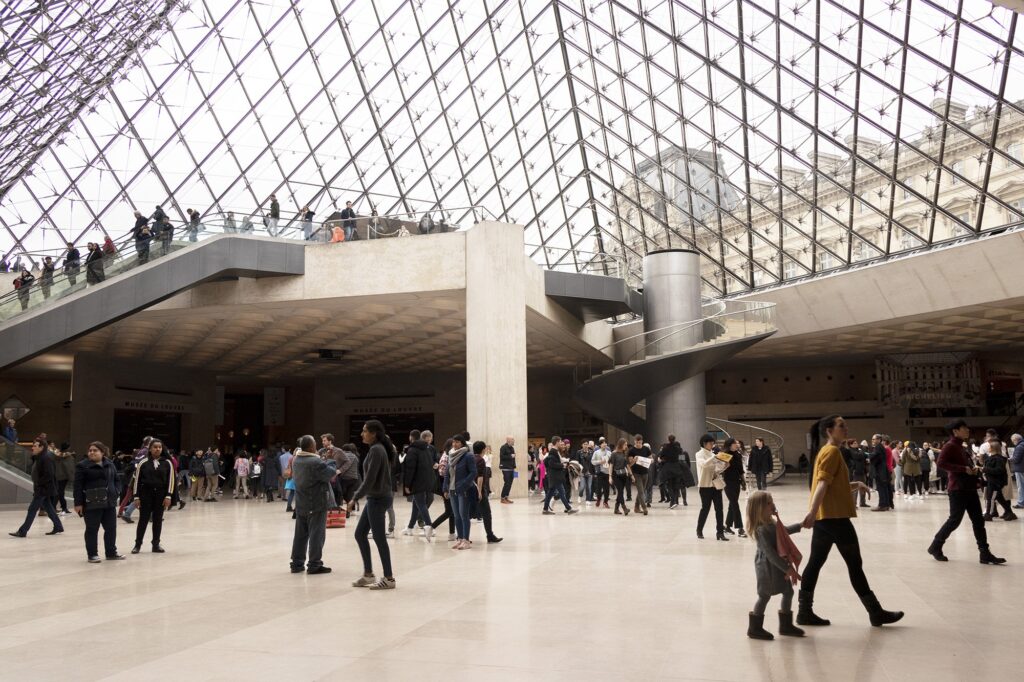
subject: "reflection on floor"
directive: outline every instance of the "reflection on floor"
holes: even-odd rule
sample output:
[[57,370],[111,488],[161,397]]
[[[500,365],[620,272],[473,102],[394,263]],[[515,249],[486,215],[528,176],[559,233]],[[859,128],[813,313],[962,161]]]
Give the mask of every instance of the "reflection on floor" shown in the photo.
[[[493,506],[500,545],[486,546],[481,525],[473,524],[476,548],[460,552],[400,536],[392,544],[398,590],[376,593],[349,587],[360,568],[352,527],[329,530],[325,560],[335,573],[319,577],[287,572],[292,524],[282,505],[228,500],[215,504],[192,504],[167,516],[163,556],[144,552],[121,563],[86,564],[79,518],[67,517],[65,535],[46,537],[49,522],[39,519],[26,540],[2,536],[0,556],[0,679],[9,680],[375,680],[707,679],[722,680],[939,680],[990,679],[1012,672],[1020,656],[1014,621],[1024,610],[1024,591],[1020,587],[1024,521],[989,523],[992,549],[1010,560],[1006,567],[981,566],[967,525],[947,543],[948,565],[935,562],[923,551],[945,515],[945,496],[897,503],[896,513],[864,515],[856,521],[872,586],[886,607],[908,612],[901,625],[883,629],[871,628],[836,552],[821,575],[816,610],[834,623],[801,640],[751,641],[745,637],[746,615],[754,600],[753,543],[736,539],[727,543],[695,539],[696,507],[692,504],[673,512],[658,506],[648,518],[589,509],[575,516],[542,516],[537,501]],[[792,479],[774,489],[784,521],[797,522],[806,508],[806,488]],[[135,527],[118,522],[120,551],[130,551]],[[4,532],[18,527],[23,512],[0,512]],[[399,531],[408,517],[408,503],[399,501]],[[795,537],[806,557],[810,534]]]

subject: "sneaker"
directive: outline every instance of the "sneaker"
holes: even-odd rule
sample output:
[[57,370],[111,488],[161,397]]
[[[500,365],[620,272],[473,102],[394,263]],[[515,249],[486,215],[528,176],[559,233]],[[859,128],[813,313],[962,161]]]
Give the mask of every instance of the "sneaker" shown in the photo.
[[101,560],[99,556],[91,556],[89,557],[88,558],[88,562],[91,563],[101,563]]
[[376,583],[377,579],[373,576],[365,576],[365,575],[352,582],[352,587],[368,587]]
[[448,536],[448,542],[453,542],[457,540],[457,535],[451,532]]
[[125,559],[127,558],[123,555],[117,554],[116,555],[106,556],[105,559],[109,561],[127,560]]
[[129,517],[127,516],[121,516],[122,520],[126,523],[131,524],[135,522]]
[[434,530],[431,526],[427,526],[424,530],[424,538],[427,543],[431,543],[434,535]]
[[394,529],[389,529],[391,530],[388,530],[385,537],[387,538],[394,539],[395,537]]
[[542,514],[547,515],[551,515],[555,514],[555,512],[551,510],[547,509],[546,509],[542,511]]
[[412,528],[407,528],[402,531],[402,535],[405,536],[414,536],[414,532]]
[[374,583],[368,586],[370,590],[390,590],[396,588],[396,581],[392,578],[382,577]]
[[564,514],[574,514],[578,512],[578,509],[574,508],[572,508],[565,510]]
[[132,554],[136,554],[140,553],[141,549],[141,546],[135,545],[131,551]]
[[331,573],[332,569],[329,567],[320,565],[322,566],[313,568],[307,569],[306,573],[310,575]]
[[677,508],[678,506],[678,504],[670,504],[669,507],[670,510],[673,510]]

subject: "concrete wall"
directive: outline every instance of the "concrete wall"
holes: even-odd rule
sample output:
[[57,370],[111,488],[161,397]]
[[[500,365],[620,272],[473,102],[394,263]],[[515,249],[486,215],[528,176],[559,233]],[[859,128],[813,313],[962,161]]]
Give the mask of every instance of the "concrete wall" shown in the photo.
[[212,442],[215,424],[216,381],[213,375],[184,368],[135,360],[118,359],[114,360],[90,353],[78,353],[75,358],[72,386],[72,402],[70,412],[70,437],[72,446],[78,453],[84,453],[89,442],[95,440],[110,444],[113,438],[113,417],[115,409],[146,409],[139,404],[174,404],[175,410],[155,409],[163,412],[180,411],[182,415],[182,442],[189,445]]
[[46,433],[49,439],[59,444],[69,439],[70,429],[70,410],[63,405],[71,397],[71,380],[62,378],[27,378],[18,376],[0,378],[0,402],[16,395],[31,411],[17,423],[17,428],[20,440],[27,441],[40,433]]

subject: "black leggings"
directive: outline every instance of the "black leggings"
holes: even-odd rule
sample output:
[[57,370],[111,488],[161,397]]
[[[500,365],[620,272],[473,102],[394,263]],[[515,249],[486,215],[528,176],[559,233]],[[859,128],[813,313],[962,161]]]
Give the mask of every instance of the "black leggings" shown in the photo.
[[998,515],[998,509],[995,503],[1001,505],[1006,513],[1011,513],[1011,507],[1010,503],[1003,494],[1002,489],[1002,485],[997,485],[987,484],[985,496],[986,498],[986,513],[991,516]]
[[363,563],[365,576],[373,573],[368,534],[372,530],[374,542],[377,548],[382,566],[383,575],[388,578],[393,577],[389,548],[386,535],[385,520],[386,513],[392,502],[392,498],[383,498],[367,497],[354,533],[355,540],[359,548]]
[[601,473],[596,474],[595,499],[596,504],[602,504],[602,499],[606,506],[610,495],[610,478],[609,474]]
[[914,495],[917,494],[918,475],[910,475],[904,474],[903,481],[903,490],[904,494]]
[[846,564],[851,584],[858,595],[863,596],[871,591],[862,567],[862,560],[858,539],[854,526],[849,518],[819,519],[814,523],[810,555],[801,583],[801,590],[813,594],[820,572],[826,561],[833,545],[837,547]]
[[615,510],[618,511],[620,507],[628,513],[628,508],[624,499],[624,492],[629,479],[626,475],[616,475],[613,475],[613,477],[616,493],[616,497]]
[[713,487],[700,487],[699,492],[702,506],[698,517],[697,532],[702,534],[706,520],[712,506],[714,507],[716,522],[716,530],[719,534],[724,532],[723,517],[723,508],[722,491],[717,489]]
[[67,513],[68,509],[65,495],[68,482],[67,480],[59,480],[56,482],[57,486],[57,493],[54,498],[53,502],[54,508],[60,507],[63,512]]
[[726,484],[725,493],[729,503],[725,523],[726,527],[739,529],[743,529],[743,522],[739,498],[741,486],[739,482]]
[[436,518],[431,525],[436,530],[446,519],[448,523],[449,535],[455,535],[455,524],[450,499],[446,497],[442,497],[444,505],[444,513]]

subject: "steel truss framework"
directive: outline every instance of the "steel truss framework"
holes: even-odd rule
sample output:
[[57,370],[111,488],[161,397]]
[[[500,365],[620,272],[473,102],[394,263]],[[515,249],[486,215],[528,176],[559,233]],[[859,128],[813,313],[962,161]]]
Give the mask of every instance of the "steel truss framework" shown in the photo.
[[[5,255],[36,254],[99,231],[121,234],[130,226],[130,208],[165,204],[182,219],[187,206],[209,213],[262,211],[276,191],[287,213],[309,204],[323,217],[346,199],[382,215],[476,205],[500,219],[524,224],[532,257],[548,267],[585,267],[600,254],[611,254],[636,268],[648,249],[687,245],[703,253],[707,293],[730,294],[983,233],[1020,220],[1023,204],[1007,199],[1006,170],[1024,169],[1024,151],[1004,142],[1024,115],[1024,37],[1017,34],[1017,15],[979,0],[473,0],[318,1],[282,0],[139,0],[132,2],[6,2],[0,20],[5,42],[0,88],[12,104],[0,114],[0,244]],[[955,185],[970,210],[944,198]],[[453,223],[479,217],[469,209],[447,217]],[[963,167],[963,148],[971,148],[972,167]]]

